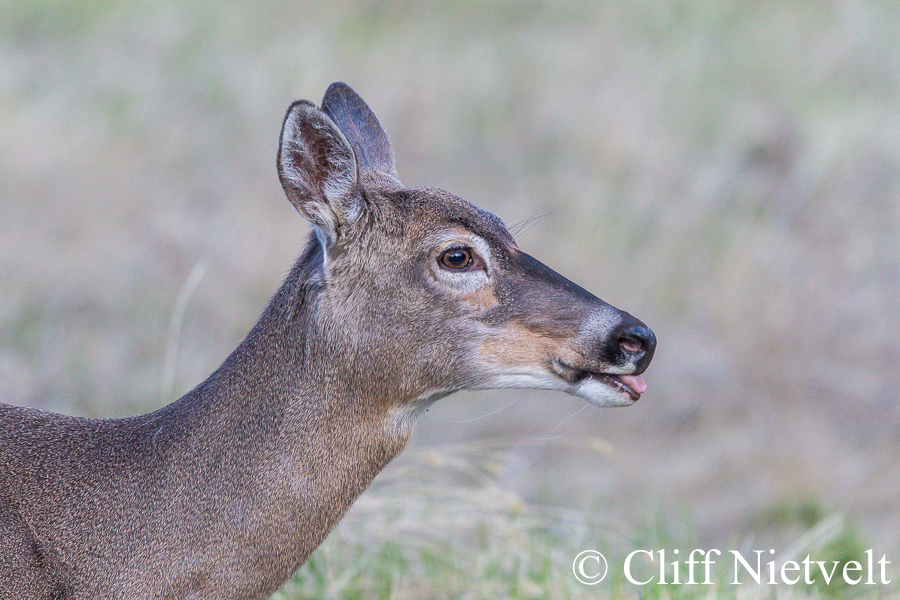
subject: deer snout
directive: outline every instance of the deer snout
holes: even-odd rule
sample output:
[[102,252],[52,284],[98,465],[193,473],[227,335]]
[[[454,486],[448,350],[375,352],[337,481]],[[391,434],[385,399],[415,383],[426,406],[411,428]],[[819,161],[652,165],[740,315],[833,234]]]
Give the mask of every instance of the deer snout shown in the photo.
[[633,364],[634,368],[633,374],[642,374],[651,362],[656,346],[656,337],[652,330],[642,322],[629,315],[621,324],[612,331],[609,337],[605,354],[615,358],[614,362],[624,365]]

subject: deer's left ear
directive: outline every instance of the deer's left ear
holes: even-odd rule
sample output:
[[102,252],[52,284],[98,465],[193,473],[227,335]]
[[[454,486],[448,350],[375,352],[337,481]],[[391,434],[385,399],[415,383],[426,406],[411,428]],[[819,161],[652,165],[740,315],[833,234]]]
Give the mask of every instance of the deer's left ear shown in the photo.
[[359,176],[356,158],[353,149],[338,126],[323,112],[311,102],[301,100],[291,105],[284,119],[277,160],[278,174],[287,197],[299,212],[314,225],[327,249],[339,240],[342,234],[360,218],[364,204],[359,188]]
[[399,185],[399,178],[397,174],[393,149],[389,137],[374,113],[364,100],[349,86],[342,82],[335,82],[330,85],[322,101],[322,111],[334,121],[345,135],[353,150],[358,162],[358,167],[361,172],[374,172],[388,177]]

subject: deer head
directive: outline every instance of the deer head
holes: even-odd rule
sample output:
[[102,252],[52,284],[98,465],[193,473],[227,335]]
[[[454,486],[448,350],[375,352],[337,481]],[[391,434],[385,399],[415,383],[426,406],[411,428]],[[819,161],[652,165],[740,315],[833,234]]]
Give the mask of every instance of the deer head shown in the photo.
[[565,391],[598,406],[632,405],[647,388],[641,374],[651,361],[657,340],[644,323],[606,303],[519,249],[499,217],[441,189],[404,187],[398,178],[391,142],[368,104],[344,83],[334,83],[327,91],[320,109],[308,101],[294,102],[285,116],[278,155],[278,173],[289,200],[315,228],[306,257],[315,264],[311,271],[319,286],[315,304],[316,318],[326,342],[329,366],[351,390],[365,390],[366,402],[410,416],[436,399],[461,389],[526,388]]

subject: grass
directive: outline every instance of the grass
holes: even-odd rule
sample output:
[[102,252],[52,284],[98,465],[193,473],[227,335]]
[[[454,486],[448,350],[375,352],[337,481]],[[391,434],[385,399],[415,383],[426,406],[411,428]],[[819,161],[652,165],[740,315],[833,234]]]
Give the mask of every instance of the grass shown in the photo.
[[[690,537],[690,526],[658,520],[638,526],[602,517],[602,513],[577,511],[528,501],[502,484],[512,458],[507,439],[481,440],[406,454],[358,501],[338,528],[273,600],[382,598],[387,599],[464,598],[472,599],[675,598],[897,598],[897,586],[848,586],[839,577],[848,560],[866,564],[865,544],[839,514],[825,514],[811,501],[795,508],[772,508],[772,518],[784,525],[801,525],[801,531],[789,545],[769,555],[769,548],[750,539],[736,540],[728,547],[718,547],[722,555],[710,566],[708,586],[702,564],[697,566],[691,582],[686,560],[692,549],[709,549]],[[754,549],[764,551],[762,562],[821,561],[838,574],[829,584],[813,566],[811,584],[756,586],[748,572],[741,570],[740,585],[733,585],[735,570],[731,550],[739,552],[755,568]],[[608,576],[596,586],[581,584],[573,574],[573,561],[584,550],[600,550],[609,565]],[[628,555],[641,550],[630,562],[629,576],[643,585],[627,580],[624,567]],[[564,444],[590,446],[593,440],[568,440]],[[664,562],[664,585],[660,585],[660,564]]]

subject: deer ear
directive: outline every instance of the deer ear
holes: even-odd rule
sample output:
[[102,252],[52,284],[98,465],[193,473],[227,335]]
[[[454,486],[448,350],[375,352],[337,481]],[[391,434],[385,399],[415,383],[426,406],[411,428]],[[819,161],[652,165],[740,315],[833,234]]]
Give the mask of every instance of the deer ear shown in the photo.
[[277,161],[279,177],[288,198],[299,212],[317,228],[320,237],[328,247],[337,241],[344,229],[356,222],[362,211],[363,199],[359,191],[357,162],[352,148],[338,126],[311,102],[301,100],[292,104],[286,114],[282,129]]
[[390,177],[399,183],[392,146],[390,139],[372,110],[362,98],[344,82],[335,82],[330,85],[322,101],[322,110],[338,125],[353,149],[358,161],[360,171],[376,172]]

